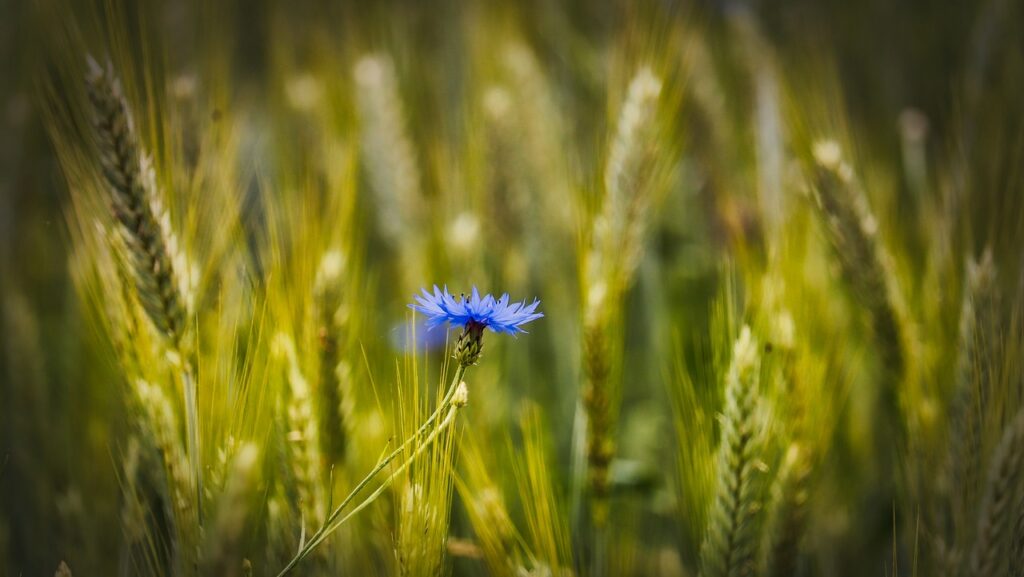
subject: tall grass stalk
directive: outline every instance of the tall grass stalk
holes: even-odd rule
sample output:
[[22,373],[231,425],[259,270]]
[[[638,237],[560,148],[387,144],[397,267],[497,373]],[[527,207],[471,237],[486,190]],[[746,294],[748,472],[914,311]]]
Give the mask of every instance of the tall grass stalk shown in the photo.
[[152,430],[154,444],[161,456],[171,490],[175,525],[173,549],[177,570],[189,574],[196,571],[199,560],[200,533],[195,504],[195,478],[179,437],[178,422],[173,407],[160,387],[140,379],[135,382],[135,389],[141,406],[146,414],[146,419]]
[[344,255],[339,251],[331,250],[323,256],[315,281],[314,290],[315,321],[317,326],[319,379],[317,385],[320,441],[326,467],[341,463],[344,459],[352,410],[351,397],[348,390],[351,378],[351,369],[347,358],[342,355],[342,348],[346,338],[344,333],[348,314],[343,298],[341,287],[345,265]]
[[[5,4],[0,39],[0,142],[0,575],[50,575],[63,558],[81,575],[351,575],[557,577],[877,574],[1024,577],[1024,513],[1017,424],[1003,430],[1022,406],[1024,186],[1021,93],[1022,2],[957,3],[953,10],[871,4],[870,24],[886,42],[860,42],[867,13],[856,3],[675,2],[371,3],[173,0],[35,0]],[[548,317],[514,340],[536,304],[424,293],[414,297],[418,334],[403,339],[412,289],[434,285],[538,296]],[[113,65],[86,61],[89,52],[108,55]],[[809,203],[786,197],[810,187]]]
[[944,564],[955,566],[965,553],[962,549],[972,540],[975,525],[972,521],[983,482],[985,419],[990,418],[989,403],[992,386],[991,377],[995,359],[994,340],[998,334],[997,309],[998,303],[996,274],[990,253],[986,252],[980,261],[970,260],[967,264],[967,275],[961,307],[958,350],[953,397],[950,409],[950,426],[947,452],[948,490],[945,506],[949,512],[944,542],[938,545],[948,556]]
[[[468,401],[468,390],[463,382],[455,396],[449,414],[430,437],[422,440],[415,440],[409,448],[410,458],[397,469],[378,491],[390,487],[394,489],[396,510],[398,514],[397,529],[393,538],[398,574],[410,577],[429,577],[447,571],[446,551],[449,538],[449,526],[454,488],[452,478],[457,436],[454,420],[460,410]],[[419,374],[415,356],[412,360],[412,378],[400,379],[398,393],[398,431],[401,436],[420,427],[430,395],[421,395]],[[362,505],[350,511],[349,516],[355,515]],[[366,499],[366,506],[376,497]]]
[[879,238],[877,221],[871,212],[866,196],[856,183],[853,170],[845,161],[838,143],[830,140],[816,142],[813,148],[814,167],[812,181],[815,202],[829,240],[840,265],[842,277],[857,300],[868,312],[879,358],[879,369],[881,377],[879,396],[886,427],[893,433],[902,447],[907,442],[906,417],[902,407],[903,387],[910,355],[907,312],[899,290],[891,259]]
[[716,498],[710,516],[706,537],[701,552],[701,577],[743,577],[753,575],[756,567],[759,538],[757,517],[761,509],[759,476],[764,465],[761,460],[763,417],[759,414],[760,356],[757,342],[748,327],[744,327],[734,346],[733,359],[726,377],[725,402],[721,423],[722,433],[719,447]]
[[1015,505],[1016,509],[1016,520],[1013,531],[1012,538],[1013,538],[1010,559],[1011,577],[1020,577],[1024,576],[1024,491],[1021,491],[1017,498]]
[[594,222],[592,244],[587,255],[585,274],[583,324],[583,374],[585,379],[582,401],[587,417],[587,440],[588,486],[591,497],[592,516],[596,526],[604,526],[608,516],[609,466],[615,453],[614,426],[621,393],[620,385],[613,373],[615,356],[622,340],[615,335],[616,319],[620,313],[625,289],[630,285],[641,255],[649,210],[658,193],[656,114],[662,81],[647,68],[641,68],[632,79],[620,115],[605,170],[602,210]]
[[[331,510],[320,527],[305,543],[278,575],[282,577],[292,571],[302,561],[306,558],[329,536],[353,516],[376,500],[396,477],[438,438],[439,434],[453,424],[458,410],[465,406],[468,394],[465,384],[462,380],[468,365],[459,363],[456,367],[452,381],[444,397],[435,410],[423,423],[418,430],[378,463],[335,508]],[[376,490],[345,514],[347,508],[389,465],[403,454],[407,455],[390,476],[386,477]],[[414,451],[410,454],[405,454],[410,447]]]
[[326,499],[324,489],[324,477],[319,456],[319,429],[314,412],[311,390],[299,364],[294,343],[288,335],[280,334],[274,339],[278,355],[282,361],[288,385],[284,410],[287,429],[288,455],[299,501],[298,506],[303,532],[307,526],[317,526],[323,521]]
[[774,508],[765,533],[766,537],[765,576],[770,577],[786,577],[798,574],[801,545],[808,516],[808,494],[811,469],[807,452],[801,445],[794,443],[789,448],[779,474],[776,489],[776,494],[773,498]]
[[195,499],[198,523],[202,524],[203,485],[198,415],[198,393],[185,342],[186,321],[191,289],[187,261],[180,249],[161,199],[152,165],[139,143],[130,109],[111,64],[104,69],[90,57],[88,61],[87,91],[92,108],[93,130],[112,211],[131,266],[135,294],[157,331],[166,338],[169,356],[180,371],[185,397],[188,456],[195,479]]
[[1021,493],[1021,483],[1024,478],[1024,410],[1021,410],[1007,426],[992,458],[977,519],[977,528],[970,556],[970,576],[975,577],[985,577],[999,574],[1007,569],[1011,551],[1011,540],[1019,511],[1015,510]]
[[484,451],[473,436],[468,436],[462,448],[464,477],[456,477],[456,487],[462,499],[466,504],[467,515],[477,539],[489,572],[497,577],[515,577],[522,562],[519,543],[522,539],[513,523],[504,495],[494,476],[498,471],[493,467],[494,455]]
[[404,277],[412,287],[422,279],[422,255],[418,247],[424,236],[424,205],[420,170],[414,146],[407,131],[405,115],[393,60],[385,54],[370,54],[356,61],[354,73],[360,128],[361,158],[377,208],[379,230],[384,238],[399,254]]
[[533,574],[556,575],[566,574],[574,564],[574,557],[564,508],[558,496],[556,481],[549,462],[547,437],[542,413],[536,405],[525,405],[520,416],[520,426],[523,436],[523,446],[513,470],[519,491],[526,521],[525,535]]
[[682,364],[683,351],[677,351],[676,358],[675,378],[678,382],[673,389],[673,420],[676,438],[681,448],[676,459],[676,495],[679,518],[684,520],[683,528],[688,546],[684,553],[691,562],[698,562],[703,536],[706,530],[710,504],[714,502],[716,445],[713,432],[717,416],[709,399],[709,388],[698,386],[696,380]]
[[246,574],[243,544],[248,520],[253,517],[252,510],[258,491],[258,476],[259,452],[256,446],[250,443],[239,448],[231,463],[229,479],[207,539],[203,558],[204,574],[228,577],[241,577]]

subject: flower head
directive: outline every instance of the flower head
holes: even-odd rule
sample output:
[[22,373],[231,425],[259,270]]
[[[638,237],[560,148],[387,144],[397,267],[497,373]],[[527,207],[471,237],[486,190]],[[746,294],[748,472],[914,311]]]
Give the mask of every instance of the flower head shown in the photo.
[[422,288],[422,294],[414,297],[417,304],[409,304],[410,307],[428,316],[426,324],[429,329],[448,322],[452,326],[462,326],[468,329],[476,327],[489,329],[494,332],[513,334],[525,332],[521,326],[538,318],[543,317],[543,313],[535,312],[540,301],[536,299],[529,305],[526,301],[511,303],[507,292],[497,299],[490,294],[481,297],[475,286],[469,298],[464,295],[457,298],[449,293],[446,286],[443,291],[435,285],[432,293]]

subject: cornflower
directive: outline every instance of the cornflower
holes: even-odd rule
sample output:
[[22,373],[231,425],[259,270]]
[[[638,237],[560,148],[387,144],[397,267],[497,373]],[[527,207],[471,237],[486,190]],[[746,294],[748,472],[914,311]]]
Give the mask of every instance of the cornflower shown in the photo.
[[526,300],[512,303],[507,292],[497,299],[489,293],[481,297],[477,288],[473,287],[469,298],[464,293],[457,298],[450,294],[447,288],[441,289],[435,284],[432,293],[422,288],[422,294],[414,297],[417,304],[409,304],[410,308],[427,315],[426,327],[430,330],[446,323],[453,327],[462,325],[463,331],[459,337],[453,356],[462,368],[476,364],[482,352],[482,340],[484,329],[514,335],[527,332],[521,326],[542,317],[543,313],[535,312],[540,301],[536,299],[528,305]]

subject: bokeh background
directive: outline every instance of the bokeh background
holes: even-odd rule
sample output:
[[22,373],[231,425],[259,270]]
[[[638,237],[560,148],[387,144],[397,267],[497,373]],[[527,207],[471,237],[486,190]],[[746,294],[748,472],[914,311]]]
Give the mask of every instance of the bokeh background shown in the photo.
[[[1024,460],[1009,447],[1021,402],[1024,263],[1024,4],[1018,1],[438,2],[0,0],[0,429],[0,575],[50,575],[63,560],[76,575],[217,573],[166,560],[176,532],[153,517],[133,530],[127,502],[159,510],[129,479],[130,441],[142,426],[107,302],[114,270],[99,231],[111,225],[89,135],[86,52],[120,76],[144,148],[153,154],[165,205],[194,267],[204,466],[215,480],[206,498],[210,510],[224,509],[237,446],[251,442],[261,462],[243,502],[247,513],[228,574],[276,575],[298,544],[304,519],[288,455],[296,434],[287,408],[296,395],[285,365],[306,373],[317,408],[327,376],[318,376],[317,286],[337,287],[346,408],[345,456],[321,465],[320,494],[344,495],[395,438],[416,428],[444,381],[446,349],[458,334],[410,332],[412,293],[435,284],[541,299],[544,316],[518,338],[487,334],[483,359],[468,374],[471,400],[446,448],[396,482],[360,519],[328,542],[328,554],[295,574],[723,575],[707,559],[719,508],[733,343],[749,325],[762,358],[749,528],[749,571],[776,575],[773,552],[790,551],[795,575],[978,575],[993,547],[997,574],[1019,576],[1024,558]],[[634,82],[642,69],[659,79],[657,101],[642,111],[644,162],[618,197],[608,178]],[[843,251],[842,212],[828,211],[830,151],[852,170],[871,255]],[[602,325],[603,349],[588,341],[595,256],[631,262]],[[593,410],[606,410],[610,460],[605,490],[593,488]],[[639,227],[639,238],[608,244],[593,240],[616,214]],[[595,407],[590,395],[596,353],[608,366],[608,405]],[[898,345],[878,335],[879,309],[897,311]],[[165,370],[148,336],[134,343],[153,375]],[[324,257],[333,250],[345,262],[340,273],[324,282]],[[991,483],[1002,479],[996,529],[990,529]],[[162,455],[131,470],[162,478]],[[162,385],[181,420],[180,392]],[[299,358],[282,353],[281,334],[295,343]],[[632,211],[621,195],[641,197],[644,210]],[[865,281],[879,261],[885,278]],[[900,349],[896,371],[886,346]]]

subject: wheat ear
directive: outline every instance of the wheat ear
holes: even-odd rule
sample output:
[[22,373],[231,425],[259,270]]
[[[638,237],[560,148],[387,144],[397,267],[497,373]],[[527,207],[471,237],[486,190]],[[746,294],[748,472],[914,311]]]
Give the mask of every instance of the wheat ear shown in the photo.
[[465,477],[457,476],[454,482],[466,506],[466,513],[478,541],[484,559],[491,574],[497,577],[514,577],[516,573],[516,566],[521,556],[518,539],[520,539],[507,508],[502,491],[492,478],[493,473],[479,443],[472,437],[467,437],[468,445],[463,452]]
[[376,54],[363,57],[355,64],[354,77],[357,88],[356,95],[360,122],[362,155],[371,190],[378,204],[378,212],[381,231],[388,241],[400,245],[410,232],[418,230],[422,215],[421,178],[413,144],[407,133],[407,128],[393,61],[387,55]]
[[997,574],[1000,569],[1005,569],[1008,558],[1007,546],[1016,521],[1014,517],[1021,482],[1024,477],[1024,410],[1020,410],[1006,428],[990,464],[984,495],[979,512],[977,531],[970,557],[970,574],[974,577],[989,577]]
[[287,389],[286,416],[291,463],[299,494],[299,504],[304,523],[319,524],[323,517],[323,493],[320,484],[322,478],[317,453],[319,443],[318,432],[309,385],[299,366],[293,341],[285,335],[278,335],[275,343],[278,353],[285,363]]
[[319,359],[318,406],[320,443],[327,467],[344,461],[347,438],[347,428],[350,421],[351,399],[346,392],[350,385],[351,369],[346,359],[342,358],[341,344],[343,340],[343,332],[347,315],[342,307],[343,302],[341,285],[344,268],[344,256],[338,251],[333,250],[326,253],[322,259],[314,285],[314,297]]
[[758,346],[748,327],[744,327],[734,347],[733,358],[726,378],[725,405],[722,417],[722,434],[719,448],[716,499],[712,507],[707,535],[701,550],[701,577],[744,577],[754,574],[757,550],[756,516],[760,508],[756,478],[760,464],[758,455],[761,448],[760,425],[757,418],[760,365]]
[[609,469],[615,450],[613,430],[619,390],[611,381],[612,353],[611,322],[619,308],[623,289],[630,284],[641,253],[648,212],[655,195],[655,114],[662,83],[648,68],[641,68],[631,81],[610,149],[604,177],[605,193],[603,208],[594,225],[594,237],[587,264],[586,298],[583,325],[583,361],[584,385],[582,403],[587,415],[587,446],[588,484],[591,495],[592,515],[596,525],[603,526],[608,517]]
[[789,447],[780,472],[774,511],[768,535],[768,546],[766,550],[766,567],[765,576],[770,577],[789,577],[797,574],[801,542],[806,524],[807,514],[808,487],[811,470],[807,449],[795,443]]
[[139,404],[145,412],[154,445],[161,456],[171,490],[172,505],[175,520],[177,541],[174,548],[174,553],[178,560],[178,566],[189,573],[195,569],[198,559],[198,525],[197,512],[192,506],[195,493],[194,478],[179,437],[178,423],[172,405],[160,388],[144,380],[140,379],[135,382],[135,389]]
[[896,429],[900,443],[905,441],[905,421],[902,410],[899,390],[908,360],[908,336],[906,332],[906,315],[893,270],[891,260],[878,237],[878,226],[868,204],[866,195],[855,183],[853,171],[844,160],[838,143],[829,140],[816,143],[813,149],[814,164],[813,193],[820,217],[824,223],[827,235],[840,264],[842,276],[859,302],[869,313],[884,376],[884,380],[881,390],[883,410],[887,413],[888,420]]
[[107,185],[112,212],[123,237],[140,303],[158,331],[177,347],[184,335],[187,299],[184,294],[187,283],[182,281],[181,260],[176,239],[169,225],[169,219],[158,194],[151,164],[139,144],[128,104],[122,92],[120,83],[109,67],[105,69],[89,58],[88,92],[93,114],[92,119],[103,175]]
[[255,495],[257,487],[256,482],[259,452],[254,444],[249,443],[241,447],[232,461],[230,475],[218,509],[204,556],[205,574],[229,577],[240,577],[245,574],[242,545],[242,539]]
[[157,331],[168,341],[169,349],[182,367],[181,376],[184,382],[188,455],[195,477],[197,521],[202,524],[202,467],[200,459],[197,382],[187,359],[184,340],[190,285],[187,274],[188,266],[171,227],[168,213],[163,208],[153,169],[138,140],[128,104],[111,66],[102,67],[88,57],[87,93],[92,107],[93,128],[104,178],[108,186],[110,205],[124,244],[137,297]]
[[1010,577],[1024,577],[1024,490],[1018,497],[1015,505],[1016,509],[1016,520],[1013,535],[1013,541],[1011,555],[1011,570]]
[[605,324],[597,320],[585,321],[583,332],[583,357],[585,381],[582,402],[587,415],[586,455],[587,459],[588,484],[591,495],[592,515],[596,524],[600,526],[606,522],[608,516],[609,468],[615,449],[611,429],[612,413],[609,377],[610,367],[608,336]]
[[990,255],[987,251],[980,261],[969,261],[967,265],[967,277],[961,309],[955,389],[950,411],[950,428],[946,466],[949,477],[948,511],[952,514],[945,529],[957,533],[944,535],[955,548],[948,553],[954,561],[964,552],[959,548],[970,542],[971,530],[963,517],[975,508],[983,469],[982,454],[983,417],[987,412],[991,356],[989,336],[995,332],[994,306],[996,298],[996,272]]
[[325,515],[325,495],[322,483],[324,478],[319,457],[319,433],[309,385],[300,368],[293,341],[288,335],[280,334],[275,339],[275,351],[284,364],[287,389],[285,408],[285,417],[287,425],[288,455],[298,497],[298,509],[304,529],[311,526],[319,526]]
[[656,119],[657,105],[662,86],[660,79],[647,68],[641,68],[632,80],[619,117],[615,138],[611,144],[604,177],[606,196],[602,213],[597,224],[597,235],[607,256],[615,255],[612,275],[615,280],[628,284],[639,261],[650,209],[656,197],[659,175],[657,157]]

